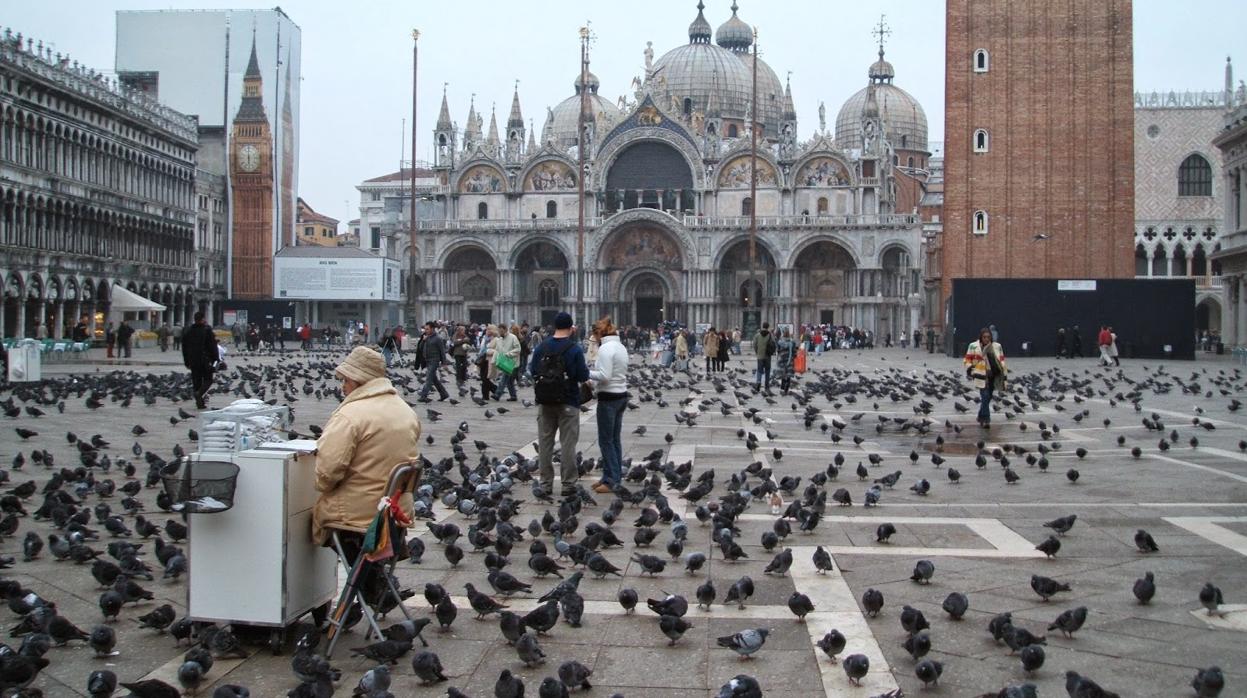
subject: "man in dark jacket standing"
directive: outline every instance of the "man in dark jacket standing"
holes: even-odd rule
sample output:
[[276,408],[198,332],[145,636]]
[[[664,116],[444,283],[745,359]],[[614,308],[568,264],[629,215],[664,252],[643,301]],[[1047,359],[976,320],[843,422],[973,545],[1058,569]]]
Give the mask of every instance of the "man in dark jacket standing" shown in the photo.
[[125,319],[120,325],[116,333],[117,348],[119,357],[124,350],[124,358],[131,358],[131,353],[132,347],[131,342],[134,330]]
[[439,372],[441,367],[447,360],[447,352],[444,339],[437,333],[435,323],[431,321],[425,324],[421,352],[425,368],[425,380],[419,396],[420,401],[427,402],[429,393],[432,388],[436,388],[442,402],[450,397],[440,378]]
[[181,346],[185,366],[191,371],[194,397],[198,408],[203,409],[207,407],[207,396],[212,384],[214,368],[219,359],[219,355],[216,338],[211,326],[206,323],[203,311],[194,314],[194,323],[184,331]]
[[562,357],[564,391],[560,402],[541,401],[541,385],[534,386],[539,401],[538,424],[538,444],[539,474],[542,484],[548,492],[554,492],[553,450],[556,432],[561,446],[561,464],[562,497],[575,494],[575,484],[579,477],[576,460],[580,421],[580,385],[589,380],[589,373],[584,353],[576,339],[573,329],[573,318],[563,311],[556,316],[553,335],[534,348],[529,370],[539,384],[547,378],[543,370],[543,357],[557,355]]

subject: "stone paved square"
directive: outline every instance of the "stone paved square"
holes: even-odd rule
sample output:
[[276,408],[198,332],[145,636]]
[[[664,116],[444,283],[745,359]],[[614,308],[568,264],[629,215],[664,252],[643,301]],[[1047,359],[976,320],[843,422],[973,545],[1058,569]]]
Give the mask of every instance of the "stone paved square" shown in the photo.
[[[563,661],[574,658],[593,669],[594,695],[709,696],[736,673],[755,675],[766,694],[873,696],[898,687],[908,694],[976,695],[1027,679],[1045,695],[1061,694],[1066,669],[1078,670],[1122,695],[1183,695],[1197,668],[1220,665],[1231,688],[1247,682],[1238,654],[1243,632],[1206,621],[1197,593],[1208,580],[1222,588],[1227,605],[1241,603],[1247,572],[1242,550],[1225,546],[1247,532],[1247,459],[1239,445],[1247,425],[1227,408],[1229,397],[1153,391],[1188,377],[1242,396],[1244,379],[1238,366],[1219,360],[1167,364],[1131,361],[1111,372],[1083,363],[1013,359],[1011,374],[1024,410],[985,432],[951,408],[961,394],[833,401],[814,389],[836,369],[918,382],[960,369],[955,359],[895,350],[824,354],[798,382],[803,395],[755,395],[737,372],[714,381],[633,364],[635,408],[625,415],[625,455],[636,463],[657,448],[677,464],[691,460],[693,474],[715,471],[714,500],[726,494],[725,482],[755,460],[806,483],[842,453],[842,472],[817,491],[849,490],[853,507],[830,506],[813,534],[794,532],[782,543],[798,556],[790,575],[765,575],[771,557],[758,542],[775,520],[765,502],[753,502],[738,523],[745,560],[727,563],[688,503],[667,490],[670,505],[689,525],[684,553],[703,551],[710,559],[695,577],[665,552],[667,526],[649,549],[636,549],[630,537],[639,508],[628,506],[612,528],[627,544],[604,552],[625,576],[584,580],[578,588],[587,605],[583,628],[560,622],[541,641],[548,663],[528,670],[498,633],[497,620],[475,621],[462,587],[469,581],[486,590],[482,554],[470,552],[453,568],[422,522],[412,529],[428,546],[420,564],[399,563],[399,584],[417,592],[406,604],[416,618],[431,613],[421,591],[428,582],[444,585],[461,609],[450,631],[425,630],[430,649],[440,656],[449,684],[418,686],[406,656],[393,671],[395,695],[442,695],[450,684],[470,696],[490,696],[500,670],[510,669],[534,690]],[[49,391],[62,391],[40,417],[7,418],[0,453],[12,486],[33,481],[41,491],[55,471],[77,465],[77,450],[64,435],[103,436],[115,468],[94,475],[124,483],[118,460],[136,462],[140,479],[147,467],[129,452],[133,443],[168,458],[175,446],[195,450],[187,435],[195,420],[169,422],[190,405],[161,394],[151,406],[108,398],[94,411],[64,381],[101,381],[115,392],[127,393],[140,377],[183,373],[170,354],[140,349],[133,360],[48,365]],[[115,624],[120,654],[101,659],[79,642],[49,650],[50,665],[34,683],[48,695],[85,695],[86,676],[96,668],[109,668],[124,680],[173,676],[184,652],[168,635],[141,628],[134,618],[166,602],[186,612],[187,581],[162,580],[157,569],[153,600],[126,607]],[[464,420],[492,458],[532,449],[535,412],[519,404],[503,415],[461,399],[458,405],[416,403],[409,367],[392,375],[423,421],[426,456],[435,462],[451,453],[449,439]],[[32,561],[21,560],[23,535],[54,533],[51,522],[20,516],[16,533],[0,541],[0,555],[18,558],[2,577],[57,603],[57,611],[87,631],[101,621],[90,566],[55,561],[47,550]],[[237,393],[265,388],[282,402],[286,378],[319,386],[342,353],[239,356],[219,386]],[[242,662],[221,662],[204,684],[245,683],[255,695],[283,695],[298,684],[289,671],[289,645],[280,657],[256,643]],[[904,604],[922,611],[930,625],[931,657],[946,667],[938,688],[920,690],[899,617]],[[988,620],[1012,612],[1014,624],[1046,637],[1046,663],[1032,677],[987,630]],[[812,642],[834,627],[850,638],[844,654],[861,652],[873,657],[865,688],[855,688]],[[644,600],[671,593],[689,598],[692,628],[671,648]],[[558,580],[530,574],[526,540],[515,546],[507,569],[536,590],[504,600],[523,614]],[[344,673],[336,695],[346,695],[372,663],[348,652],[363,644],[362,625],[345,635],[332,660]],[[1006,484],[991,449],[1020,446],[1035,454],[1041,442],[1051,448],[1047,474],[1014,456],[1018,484]],[[296,432],[324,423],[337,400],[293,391]],[[754,626],[773,631],[755,659],[741,661],[715,639]],[[912,418],[922,398],[931,401],[928,434],[875,427],[877,415]],[[1079,517],[1053,560],[1032,549],[1052,532],[1043,523],[1071,513]],[[1070,640],[1046,628],[1063,610],[1086,605],[1088,621]],[[861,506],[869,481],[898,469],[903,475],[874,508]],[[1028,586],[1033,573],[1070,583],[1072,590],[1044,603]],[[743,611],[722,601],[730,585],[748,574],[756,588]],[[1156,576],[1157,597],[1147,606],[1136,604],[1130,586],[1148,570]],[[1154,413],[1180,437],[1167,452],[1158,451],[1159,434],[1140,425]],[[795,589],[815,599],[816,611],[801,625],[786,607]],[[1073,390],[1061,386],[1071,375],[1091,379],[1077,407],[1090,413],[1080,424],[1072,420]],[[669,559],[666,570],[654,577],[640,576],[633,550]],[[940,606],[953,590],[970,598],[965,618],[953,622]],[[834,571],[819,576],[808,560],[817,544],[834,551]],[[579,446],[585,458],[597,458],[595,422],[586,412]],[[882,591],[886,603],[878,617],[865,617],[860,604],[866,589]],[[615,598],[622,587],[635,588],[642,600],[635,614],[624,615]],[[692,592],[711,579],[719,595],[709,611],[697,608]],[[137,496],[155,523],[174,517],[155,506],[155,489],[144,488]],[[935,562],[931,584],[917,585],[909,577],[919,558]],[[521,527],[554,507],[526,500],[516,520]],[[1144,556],[1133,544],[1135,530],[1150,531],[1161,552]],[[1143,387],[1139,407],[1110,398],[1129,382]],[[598,518],[611,496],[598,496],[580,515],[580,527]],[[33,405],[29,387],[7,387],[0,399]],[[849,420],[838,444],[819,425],[833,418]],[[45,449],[56,458],[53,471],[30,462],[31,449]],[[873,453],[881,457],[864,482],[852,471]],[[436,515],[467,530],[468,519],[437,504]],[[874,527],[897,521],[890,543],[876,543]],[[759,448],[751,454],[736,429],[759,433]],[[907,488],[922,477],[931,481],[931,493],[920,498]],[[930,463],[937,435],[944,438],[942,466]],[[1195,404],[1215,430],[1193,426]],[[973,463],[980,438],[988,455],[983,469]],[[120,503],[89,494],[83,507]],[[674,419],[680,409],[695,416],[693,427]],[[818,411],[808,430],[801,419],[807,406]],[[1061,431],[1041,440],[1038,421]],[[949,484],[948,468],[960,470],[961,484]],[[527,485],[516,485],[517,498],[531,500]],[[37,493],[24,504],[31,512],[43,498]],[[1076,484],[1065,478],[1070,467],[1082,473]],[[214,408],[236,396],[217,392]],[[137,423],[149,431],[138,438],[130,433]],[[21,469],[11,467],[19,452],[27,461]],[[22,440],[17,426],[39,432]],[[427,419],[430,406],[442,414],[437,422]],[[741,416],[754,407],[761,422]],[[395,610],[381,624],[402,619]]]

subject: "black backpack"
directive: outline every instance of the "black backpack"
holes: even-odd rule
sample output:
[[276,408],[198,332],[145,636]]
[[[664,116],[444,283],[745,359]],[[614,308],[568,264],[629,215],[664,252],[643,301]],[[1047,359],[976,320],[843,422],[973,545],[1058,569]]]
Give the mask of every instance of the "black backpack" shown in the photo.
[[544,353],[539,364],[534,381],[534,394],[537,404],[562,404],[566,402],[569,391],[569,383],[563,358],[563,354],[574,344],[570,341],[557,353],[548,352]]

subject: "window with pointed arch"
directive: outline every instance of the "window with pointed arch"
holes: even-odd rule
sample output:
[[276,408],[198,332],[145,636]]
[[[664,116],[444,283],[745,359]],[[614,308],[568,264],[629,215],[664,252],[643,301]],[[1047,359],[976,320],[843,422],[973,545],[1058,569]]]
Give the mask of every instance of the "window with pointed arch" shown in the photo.
[[974,132],[973,141],[973,150],[977,153],[984,153],[989,151],[990,139],[989,135],[986,129],[978,129]]
[[745,197],[741,203],[741,216],[748,216],[752,214],[753,210],[753,199],[750,197]]
[[974,51],[973,56],[973,70],[977,73],[986,73],[989,69],[989,55],[986,49],[981,48]]
[[557,218],[558,208],[557,203],[552,200],[546,202],[546,218]]
[[478,219],[483,220],[488,219],[488,205],[484,202],[480,202],[477,207],[477,213]]
[[986,235],[988,232],[988,225],[989,223],[988,214],[982,210],[974,211],[972,223],[972,232],[977,235]]

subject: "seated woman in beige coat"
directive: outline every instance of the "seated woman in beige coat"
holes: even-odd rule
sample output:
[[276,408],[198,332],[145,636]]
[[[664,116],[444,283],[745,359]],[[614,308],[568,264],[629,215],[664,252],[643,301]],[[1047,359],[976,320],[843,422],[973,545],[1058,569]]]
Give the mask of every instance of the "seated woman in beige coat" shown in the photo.
[[[342,382],[343,402],[331,415],[317,443],[315,487],[321,494],[313,510],[313,539],[318,544],[325,545],[337,530],[346,556],[352,563],[360,552],[364,535],[376,514],[390,475],[396,466],[419,457],[420,422],[414,411],[402,400],[386,375],[385,359],[377,351],[363,346],[355,348],[334,372]],[[410,517],[412,500],[409,493],[399,502]]]

